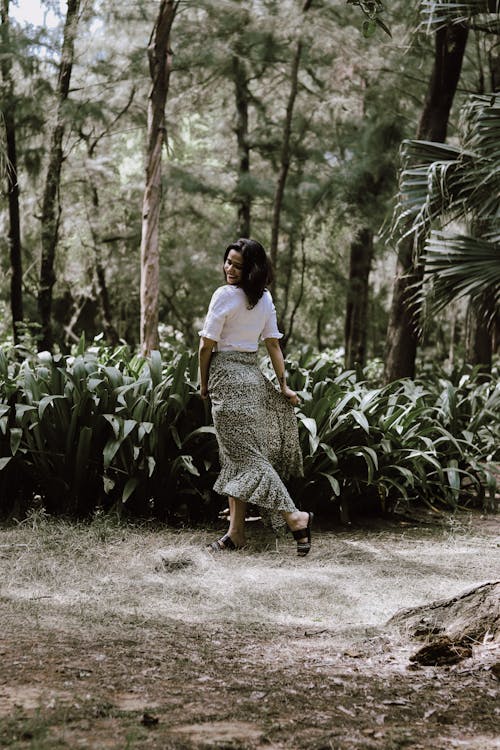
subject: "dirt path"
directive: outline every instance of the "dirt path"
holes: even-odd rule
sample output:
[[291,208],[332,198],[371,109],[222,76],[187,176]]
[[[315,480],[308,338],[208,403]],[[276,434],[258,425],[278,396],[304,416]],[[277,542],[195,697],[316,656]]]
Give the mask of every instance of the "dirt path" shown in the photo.
[[[500,568],[498,526],[490,521],[444,528],[439,531],[409,527],[350,531],[320,536],[306,566],[292,558],[290,545],[263,553],[249,551],[215,561],[199,551],[202,536],[185,532],[179,534],[44,524],[0,532],[0,559],[2,576],[0,661],[0,747],[46,750],[69,748],[105,749],[235,748],[312,748],[316,750],[390,750],[397,748],[475,748],[483,750],[500,747],[499,681],[492,667],[500,658],[496,643],[477,643],[472,658],[451,667],[412,668],[408,657],[419,648],[382,627],[397,598],[402,607],[457,591],[494,575]],[[372,601],[366,601],[362,581],[371,580]],[[297,592],[297,580],[305,586],[304,594]],[[339,580],[340,573],[351,574],[351,580]],[[428,585],[437,593],[428,598]],[[256,532],[255,547],[263,541]]]

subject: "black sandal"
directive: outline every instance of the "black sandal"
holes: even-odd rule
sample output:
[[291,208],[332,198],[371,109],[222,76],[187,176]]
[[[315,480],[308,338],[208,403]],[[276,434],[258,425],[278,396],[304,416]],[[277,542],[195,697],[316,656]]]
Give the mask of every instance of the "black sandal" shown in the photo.
[[[312,512],[308,512],[309,517],[307,527],[297,530],[291,532],[295,540],[297,540],[297,556],[306,556],[309,552],[311,548],[311,524],[315,515]],[[305,538],[307,541],[298,541]]]
[[220,539],[213,542],[206,547],[213,552],[232,551],[237,549],[236,545],[235,545],[228,534],[226,534]]

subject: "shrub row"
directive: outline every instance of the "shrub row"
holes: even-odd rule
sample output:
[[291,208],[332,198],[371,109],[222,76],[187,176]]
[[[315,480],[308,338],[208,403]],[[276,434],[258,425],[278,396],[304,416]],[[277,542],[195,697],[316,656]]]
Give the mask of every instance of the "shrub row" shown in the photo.
[[[81,517],[113,508],[135,516],[194,522],[216,515],[222,501],[210,491],[218,470],[217,447],[208,404],[197,395],[197,357],[179,346],[169,348],[162,357],[155,351],[149,360],[129,354],[124,346],[113,351],[104,347],[84,350],[83,341],[73,357],[41,353],[17,362],[0,349],[0,514],[23,514],[35,495],[40,495],[47,512]],[[479,384],[469,372],[456,382],[432,375],[424,383],[404,380],[377,389],[335,365],[330,357],[305,351],[287,363],[290,385],[301,393],[302,403],[297,411],[305,477],[293,480],[291,489],[300,505],[335,511],[357,502],[366,508],[392,508],[398,503],[422,502],[450,507],[474,503],[493,509],[495,500],[494,463],[498,461],[500,389],[493,380]]]

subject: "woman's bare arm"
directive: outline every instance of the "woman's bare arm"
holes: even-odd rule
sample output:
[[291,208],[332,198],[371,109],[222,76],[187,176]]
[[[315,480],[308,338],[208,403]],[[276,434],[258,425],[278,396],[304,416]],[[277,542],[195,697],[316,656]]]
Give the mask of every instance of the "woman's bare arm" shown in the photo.
[[286,381],[285,364],[278,338],[265,338],[265,344],[268,352],[282,392],[285,396],[293,405],[297,405],[299,402],[299,398],[296,392],[287,386]]
[[208,338],[200,337],[199,354],[200,389],[200,394],[203,399],[208,398],[208,380],[210,360],[211,360],[213,349],[217,342]]

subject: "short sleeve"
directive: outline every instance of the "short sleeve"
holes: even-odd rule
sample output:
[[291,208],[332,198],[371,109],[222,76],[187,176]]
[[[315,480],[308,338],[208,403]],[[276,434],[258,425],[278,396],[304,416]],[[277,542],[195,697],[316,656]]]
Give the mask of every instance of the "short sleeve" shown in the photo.
[[219,341],[222,330],[228,310],[224,292],[224,287],[219,287],[214,293],[211,299],[203,328],[199,331],[199,335],[215,341]]
[[260,335],[262,340],[269,338],[274,338],[279,339],[283,337],[283,334],[279,332],[277,322],[276,310],[270,294],[268,293],[268,311],[264,327]]

